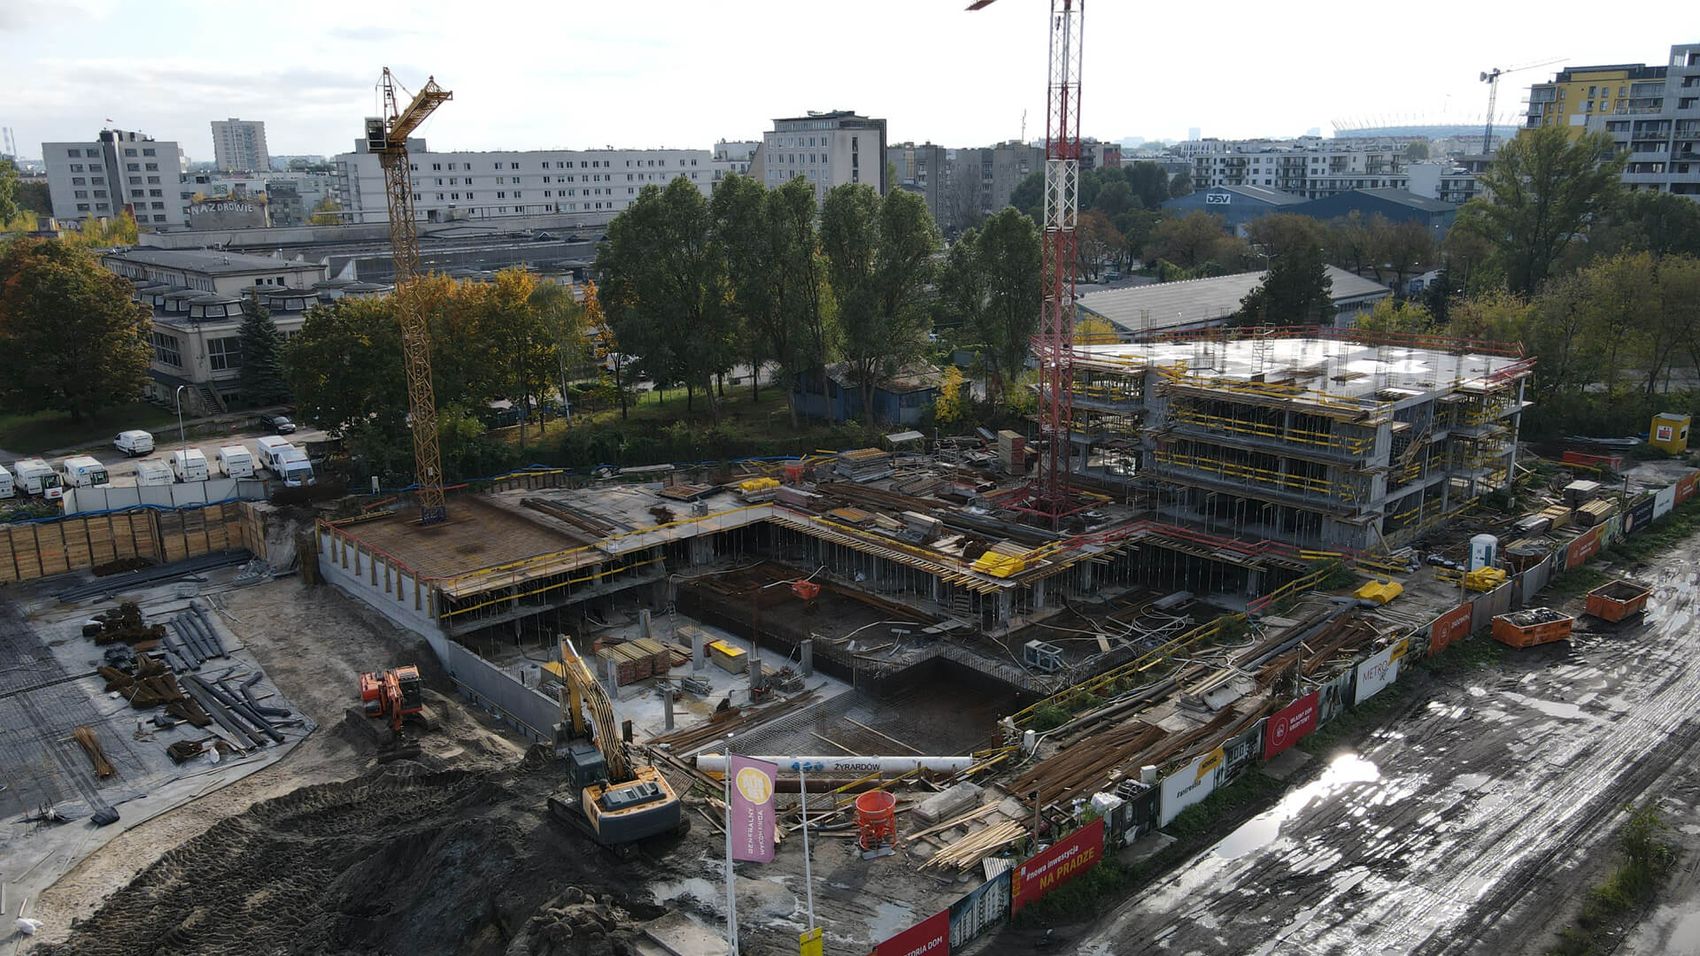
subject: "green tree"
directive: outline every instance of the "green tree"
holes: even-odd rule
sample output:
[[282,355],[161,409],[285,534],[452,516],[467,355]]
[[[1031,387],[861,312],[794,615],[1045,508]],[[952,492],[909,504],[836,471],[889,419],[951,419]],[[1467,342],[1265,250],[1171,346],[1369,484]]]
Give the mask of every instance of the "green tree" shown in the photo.
[[1172,177],[1170,181],[1170,196],[1174,198],[1182,197],[1194,193],[1194,187],[1190,170],[1184,169]]
[[135,301],[130,283],[106,270],[86,251],[55,240],[17,239],[0,247],[0,390],[9,408],[20,411],[63,411],[78,422],[110,405],[136,400],[141,392],[151,358],[151,313]]
[[586,310],[565,283],[552,281],[539,281],[531,293],[530,304],[551,344],[559,392],[570,423],[569,381],[573,371],[589,363],[591,356],[591,340],[586,324]]
[[1368,315],[1358,317],[1355,324],[1364,331],[1406,334],[1428,334],[1435,330],[1435,318],[1424,305],[1411,301],[1388,297],[1377,301]]
[[1450,300],[1447,308],[1451,333],[1459,337],[1501,342],[1527,342],[1534,313],[1531,303],[1522,297],[1502,289],[1491,289],[1472,296],[1457,296]]
[[1321,222],[1311,217],[1284,213],[1273,213],[1253,219],[1246,227],[1246,236],[1256,253],[1267,257],[1271,261],[1311,248],[1322,249],[1328,242],[1328,228]]
[[[358,444],[371,453],[391,443],[402,460],[411,455],[407,437],[407,389],[401,357],[400,334],[393,298],[361,299],[344,297],[333,303],[309,308],[300,331],[286,343],[283,353],[283,367],[301,418],[349,440],[353,452]],[[439,406],[454,404],[451,397],[438,390]],[[386,462],[392,456],[383,452],[374,456]],[[440,350],[433,348],[434,360]]]
[[499,396],[528,409],[518,426],[519,448],[525,448],[527,424],[550,390],[560,368],[557,353],[558,332],[546,319],[534,300],[538,284],[535,276],[521,268],[515,267],[498,271],[494,281],[487,286],[487,310],[481,318],[482,333],[494,358],[495,390]]
[[878,384],[925,353],[930,310],[928,295],[934,270],[933,257],[940,245],[937,229],[921,198],[911,193],[895,190],[882,198],[866,184],[844,184],[828,192],[821,216],[821,246],[827,262],[827,275],[837,304],[844,356],[852,379],[860,389],[864,414],[873,417],[873,392]]
[[8,158],[0,158],[0,231],[6,230],[19,218],[22,211],[18,201],[18,189],[19,181],[15,164]]
[[239,333],[242,360],[240,378],[242,395],[247,402],[256,406],[274,405],[288,400],[289,389],[282,363],[283,340],[274,323],[268,309],[259,301],[257,294],[249,294],[242,301],[243,320]]
[[1495,246],[1511,291],[1532,296],[1567,250],[1602,213],[1610,208],[1621,192],[1619,177],[1623,163],[1610,136],[1603,133],[1580,133],[1561,125],[1525,130],[1501,148],[1490,167],[1480,175],[1481,184],[1493,198],[1471,200],[1477,211],[1454,225],[1477,230]]
[[976,338],[982,349],[982,360],[988,379],[988,395],[994,402],[1008,400],[1009,386],[1018,378],[1028,359],[1031,338],[1037,330],[1042,302],[1040,236],[1032,220],[1013,208],[1005,208],[988,219],[983,230],[967,232],[949,251],[939,282],[939,294],[947,314]]
[[1146,161],[1138,161],[1123,167],[1123,174],[1132,192],[1140,201],[1140,205],[1147,210],[1155,210],[1171,197],[1169,175],[1158,163]]
[[1126,178],[1118,176],[1104,184],[1098,192],[1091,210],[1100,213],[1109,221],[1142,205],[1142,201],[1134,193]]
[[1320,245],[1308,244],[1291,249],[1272,259],[1261,284],[1242,300],[1238,320],[1241,324],[1298,325],[1330,325],[1333,319],[1332,284],[1327,274]]
[[732,315],[728,308],[724,262],[713,243],[708,201],[691,181],[677,178],[665,187],[646,186],[635,202],[611,221],[607,241],[600,248],[597,262],[604,308],[621,346],[658,385],[678,382],[686,385],[688,410],[698,389],[704,393],[713,419],[719,421],[719,404],[711,384],[713,377],[731,366],[735,345]]
[[1417,140],[1408,144],[1404,151],[1405,159],[1412,161],[1427,160],[1430,156],[1430,148],[1428,142],[1421,140]]
[[[1376,233],[1374,243],[1377,253],[1375,268],[1377,279],[1393,288],[1396,296],[1404,297],[1407,279],[1433,264],[1438,257],[1433,235],[1423,223],[1412,219],[1393,224],[1378,215],[1372,231]],[[1391,273],[1390,283],[1383,273]]]
[[1608,213],[1602,222],[1590,229],[1588,247],[1595,255],[1608,256],[1624,251],[1648,251],[1658,258],[1670,255],[1700,256],[1700,204],[1690,199],[1664,192],[1642,190],[1627,193]]
[[1077,222],[1078,250],[1078,267],[1086,275],[1096,279],[1105,265],[1119,262],[1126,247],[1126,240],[1103,212],[1093,209],[1081,215]]
[[1241,266],[1244,242],[1229,235],[1222,217],[1195,210],[1182,216],[1164,219],[1152,230],[1149,257],[1168,261],[1188,271],[1200,270],[1212,274]]

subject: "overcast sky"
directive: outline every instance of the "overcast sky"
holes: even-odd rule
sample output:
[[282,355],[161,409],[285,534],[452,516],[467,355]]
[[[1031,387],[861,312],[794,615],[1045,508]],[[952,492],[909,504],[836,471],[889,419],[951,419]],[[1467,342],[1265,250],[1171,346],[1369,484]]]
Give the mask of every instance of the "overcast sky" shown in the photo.
[[[25,158],[37,158],[42,141],[87,140],[106,123],[177,141],[194,159],[211,159],[210,119],[264,119],[274,155],[347,151],[375,106],[374,80],[387,64],[413,89],[430,73],[455,94],[422,131],[434,149],[657,147],[709,148],[716,139],[758,138],[774,117],[848,108],[889,119],[889,138],[973,147],[1019,136],[1043,136],[1047,0],[1004,0],[971,15],[964,0],[788,0],[557,0],[544,4],[409,1],[405,3],[197,3],[180,0],[0,0],[0,126],[12,126]],[[1184,138],[1191,126],[1218,137],[1290,136],[1345,120],[1481,122],[1487,104],[1480,71],[1565,57],[1566,64],[1663,61],[1672,43],[1700,41],[1692,0],[1642,0],[1629,15],[1609,5],[1552,0],[1541,4],[1486,2],[1374,4],[1093,0],[1086,19],[1083,134],[1100,138]],[[1513,118],[1531,82],[1561,67],[1547,67],[1506,77],[1497,113]]]

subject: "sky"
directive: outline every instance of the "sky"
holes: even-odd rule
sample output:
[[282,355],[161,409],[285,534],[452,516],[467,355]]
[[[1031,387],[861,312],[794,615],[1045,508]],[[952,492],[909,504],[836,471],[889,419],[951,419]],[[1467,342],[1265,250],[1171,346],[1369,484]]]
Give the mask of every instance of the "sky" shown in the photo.
[[[758,139],[776,117],[840,108],[888,119],[888,138],[963,147],[1043,135],[1048,0],[1000,0],[982,11],[965,13],[966,0],[615,0],[518,3],[418,0],[402,3],[220,3],[165,0],[0,0],[0,126],[12,127],[24,158],[39,158],[41,142],[88,140],[108,125],[178,142],[193,159],[211,159],[211,119],[264,119],[272,154],[333,154],[350,150],[365,116],[376,114],[374,83],[385,65],[413,90],[430,74],[454,94],[421,131],[433,150],[623,147],[709,148],[718,139]],[[1226,0],[1202,4],[1092,0],[1085,13],[1082,135],[1108,140],[1132,137],[1183,139],[1192,127],[1222,139],[1332,132],[1335,123],[1482,122],[1488,97],[1479,72],[1565,58],[1503,79],[1497,115],[1513,122],[1530,83],[1568,65],[1663,61],[1671,44],[1700,41],[1690,0],[1644,0],[1626,17],[1596,3],[1546,0],[1535,17],[1526,3],[1304,4]]]

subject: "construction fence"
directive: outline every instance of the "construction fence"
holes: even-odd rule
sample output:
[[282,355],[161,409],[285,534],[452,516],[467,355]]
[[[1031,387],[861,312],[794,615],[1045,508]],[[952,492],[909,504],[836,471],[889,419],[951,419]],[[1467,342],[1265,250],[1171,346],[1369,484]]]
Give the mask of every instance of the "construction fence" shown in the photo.
[[239,479],[217,477],[206,480],[145,487],[105,485],[64,489],[63,513],[67,516],[91,513],[127,510],[142,507],[177,509],[238,501],[262,501],[267,499],[272,482],[258,479]]
[[162,564],[219,551],[244,548],[264,557],[265,541],[260,520],[247,502],[225,502],[172,509],[149,507],[115,512],[0,525],[0,583],[25,581],[132,560]]
[[[983,884],[944,910],[873,947],[873,956],[944,956],[1065,883],[1092,869],[1109,849],[1127,845],[1147,831],[1169,825],[1185,809],[1199,803],[1250,768],[1275,757],[1350,709],[1361,706],[1398,681],[1411,665],[1490,625],[1493,616],[1522,608],[1554,578],[1554,572],[1575,568],[1617,541],[1647,529],[1695,494],[1700,478],[1698,469],[1668,488],[1640,496],[1620,515],[1580,534],[1560,550],[1509,578],[1506,583],[1446,610],[1404,638],[1383,646],[1338,674],[1313,682],[1297,697],[1244,732],[1188,759],[1152,784],[1124,781],[1106,813],[1062,840]],[[1008,909],[998,910],[997,900],[1008,900]]]

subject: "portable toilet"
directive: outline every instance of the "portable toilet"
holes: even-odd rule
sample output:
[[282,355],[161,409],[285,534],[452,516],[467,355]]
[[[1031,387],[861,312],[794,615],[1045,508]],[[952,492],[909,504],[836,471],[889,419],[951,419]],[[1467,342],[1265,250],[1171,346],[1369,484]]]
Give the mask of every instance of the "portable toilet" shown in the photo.
[[1648,444],[1674,455],[1684,453],[1687,449],[1691,416],[1672,412],[1662,412],[1655,415],[1652,419],[1649,433]]
[[1491,568],[1497,563],[1499,540],[1494,534],[1480,533],[1471,537],[1469,541],[1469,558],[1466,571],[1475,571],[1482,568]]

